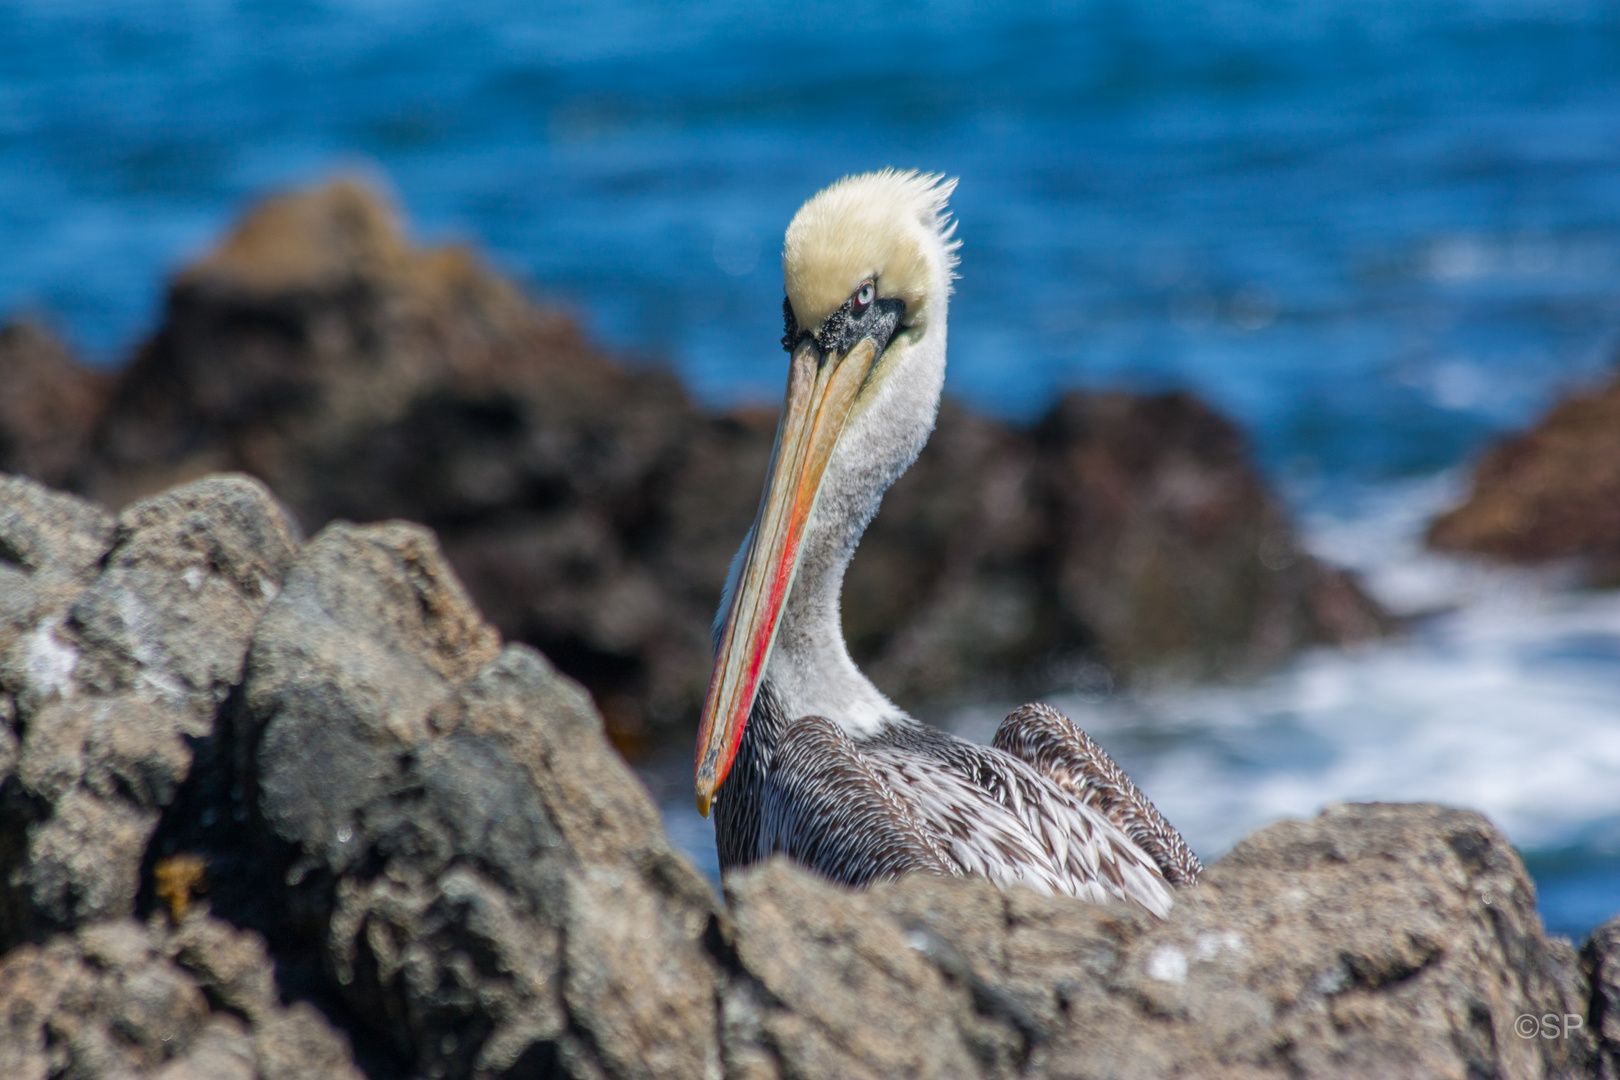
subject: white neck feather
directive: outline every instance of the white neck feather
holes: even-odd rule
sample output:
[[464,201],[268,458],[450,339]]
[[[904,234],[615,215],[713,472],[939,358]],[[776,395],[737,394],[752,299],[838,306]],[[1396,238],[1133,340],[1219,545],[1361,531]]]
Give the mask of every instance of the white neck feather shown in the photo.
[[947,269],[942,266],[939,285],[918,328],[899,333],[879,361],[886,370],[872,380],[871,399],[851,418],[830,461],[820,495],[806,531],[796,578],[784,610],[765,677],[789,720],[814,714],[832,720],[853,736],[873,734],[888,722],[904,721],[908,717],[872,684],[850,658],[841,625],[841,592],[844,575],[861,536],[875,514],[885,491],[913,462],[933,429],[945,373]]

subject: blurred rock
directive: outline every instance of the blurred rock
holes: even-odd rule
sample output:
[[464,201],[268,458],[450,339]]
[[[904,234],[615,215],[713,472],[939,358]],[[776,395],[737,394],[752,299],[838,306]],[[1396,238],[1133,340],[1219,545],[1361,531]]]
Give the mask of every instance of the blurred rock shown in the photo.
[[62,345],[41,328],[25,321],[0,328],[0,443],[0,472],[23,475],[57,486],[68,481],[79,464],[92,431],[105,406],[113,381],[112,376],[80,366]]
[[[706,679],[707,625],[730,550],[676,551],[665,526],[672,479],[711,426],[667,374],[623,371],[583,344],[572,321],[533,307],[459,248],[421,250],[408,245],[390,211],[366,188],[344,181],[312,192],[271,200],[251,213],[213,254],[174,280],[163,327],[124,373],[80,478],[80,488],[113,505],[214,469],[240,469],[265,479],[310,528],[340,516],[363,521],[405,516],[438,529],[449,555],[506,634],[539,644],[587,682],[625,730],[686,718]],[[746,508],[715,526],[730,548],[748,525]],[[720,485],[741,507],[753,505],[745,481]],[[707,572],[696,582],[679,576],[692,561]]]
[[[472,595],[506,637],[534,644],[592,692],[623,749],[692,722],[707,682],[711,623],[728,563],[752,520],[774,435],[773,411],[705,416],[667,372],[623,369],[586,345],[568,318],[538,310],[461,248],[415,249],[379,197],[350,181],[263,203],[209,256],[174,280],[163,326],[124,373],[79,476],[79,488],[113,505],[216,469],[239,469],[264,479],[311,530],[333,520],[417,519],[433,528]],[[1355,640],[1380,631],[1381,616],[1350,579],[1304,555],[1284,514],[1253,471],[1235,429],[1190,398],[1072,395],[1030,431],[947,409],[924,457],[891,494],[851,572],[845,613],[856,655],[902,703],[1043,692],[1081,678],[1088,687],[1144,676],[1245,676],[1302,644]]]
[[1572,557],[1588,562],[1602,579],[1620,575],[1620,381],[1619,377],[1602,390],[1572,396],[1557,405],[1529,431],[1507,439],[1488,452],[1474,468],[1470,492],[1462,504],[1436,519],[1428,531],[1429,544],[1443,550],[1473,552],[1525,564]]
[[1120,394],[1072,395],[1062,400],[1034,431],[1036,445],[1056,507],[1056,575],[1065,617],[1094,633],[1104,661],[1127,675],[1160,668],[1186,678],[1255,674],[1304,644],[1341,644],[1376,637],[1384,628],[1381,614],[1344,572],[1325,567],[1303,549],[1287,515],[1257,475],[1239,429],[1189,394],[1173,393],[1142,398]]
[[239,476],[203,480],[136,503],[113,522],[95,508],[19,478],[0,478],[0,558],[0,580],[9,579],[0,599],[0,696],[7,712],[0,751],[0,946],[90,921],[133,914],[145,846],[192,768],[192,740],[210,736],[218,707],[241,678],[242,659],[260,613],[276,591],[298,542],[289,522],[262,484]]
[[478,267],[462,249],[408,249],[388,209],[368,189],[342,181],[310,193],[270,200],[251,213],[213,253],[172,282],[164,324],[123,372],[80,481],[90,494],[114,505],[214,470],[239,469],[263,478],[303,516],[336,478],[320,470],[350,442],[370,438],[371,428],[397,418],[420,394],[440,386],[480,386],[538,350],[517,348],[568,333],[563,325],[535,314],[509,285]]
[[1255,674],[1304,644],[1341,644],[1376,637],[1388,621],[1348,575],[1322,564],[1302,549],[1285,512],[1254,471],[1238,429],[1191,396],[1070,393],[1031,430],[1015,430],[946,406],[934,437],[914,468],[896,484],[851,566],[846,593],[867,599],[860,609],[846,604],[846,624],[856,651],[870,660],[878,683],[905,698],[937,698],[993,689],[1005,695],[1039,692],[1081,678],[1081,690],[1105,690],[1116,680],[1240,677]]
[[283,1005],[277,996],[271,962],[259,940],[198,913],[171,929],[157,921],[144,925],[128,919],[98,923],[13,950],[0,961],[0,1074],[11,1080],[150,1078],[163,1080],[361,1080],[342,1037],[308,1004]]

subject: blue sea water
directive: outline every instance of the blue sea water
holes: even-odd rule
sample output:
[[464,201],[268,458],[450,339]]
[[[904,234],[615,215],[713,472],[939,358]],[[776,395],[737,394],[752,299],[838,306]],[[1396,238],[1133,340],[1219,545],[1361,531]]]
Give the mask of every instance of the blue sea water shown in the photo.
[[427,3],[420,0],[163,4],[13,0],[0,13],[0,314],[41,314],[92,361],[115,365],[154,323],[166,275],[207,248],[252,197],[350,170],[387,184],[424,239],[470,239],[519,280],[578,312],[596,338],[643,362],[671,364],[710,405],[775,399],[780,389],[778,236],[800,200],[841,173],[891,164],[958,175],[962,273],[953,305],[950,393],[1003,416],[1031,416],[1068,385],[1192,386],[1247,426],[1261,462],[1310,522],[1317,546],[1362,568],[1395,606],[1454,605],[1404,643],[1368,653],[1312,655],[1259,687],[1187,690],[1103,703],[1075,702],[1210,855],[1257,823],[1338,797],[1439,797],[1487,809],[1528,852],[1551,924],[1575,934],[1620,908],[1620,756],[1620,608],[1549,578],[1506,574],[1422,556],[1414,544],[1422,518],[1456,489],[1458,466],[1495,434],[1529,421],[1559,393],[1603,377],[1620,345],[1620,8],[1582,0],[1104,0],[1048,4],[890,3]]

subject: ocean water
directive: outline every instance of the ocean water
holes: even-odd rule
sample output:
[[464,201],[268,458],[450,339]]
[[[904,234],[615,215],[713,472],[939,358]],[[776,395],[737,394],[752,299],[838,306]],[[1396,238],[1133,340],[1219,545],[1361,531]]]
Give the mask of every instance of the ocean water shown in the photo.
[[[1065,386],[1192,387],[1246,425],[1261,463],[1303,516],[1318,550],[1359,567],[1393,606],[1431,612],[1404,641],[1363,652],[1312,654],[1254,687],[1188,688],[1111,701],[1067,700],[1210,856],[1256,824],[1337,798],[1437,798],[1485,809],[1527,852],[1550,924],[1576,934],[1620,908],[1614,742],[1620,738],[1620,602],[1570,589],[1557,573],[1513,574],[1422,554],[1421,521],[1455,492],[1461,466],[1496,434],[1529,421],[1560,393],[1604,377],[1620,344],[1620,8],[1587,0],[1107,0],[1019,5],[918,0],[876,5],[604,2],[578,5],[356,0],[263,3],[12,0],[0,19],[0,313],[42,316],[93,363],[116,365],[156,320],[165,276],[208,247],[253,197],[352,171],[386,185],[424,240],[471,240],[506,272],[580,315],[595,337],[637,362],[671,364],[711,406],[775,399],[780,391],[778,237],[799,201],[841,173],[891,164],[957,175],[962,267],[952,310],[950,393],[1001,416],[1031,417]],[[702,854],[682,788],[655,774],[676,835]],[[981,734],[994,708],[946,719]]]

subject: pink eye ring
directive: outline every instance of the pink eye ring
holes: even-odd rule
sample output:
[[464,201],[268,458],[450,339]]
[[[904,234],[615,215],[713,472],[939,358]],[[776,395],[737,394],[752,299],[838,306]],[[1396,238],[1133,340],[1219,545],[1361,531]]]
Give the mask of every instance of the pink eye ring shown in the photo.
[[862,309],[868,306],[875,297],[875,284],[871,280],[863,284],[854,296],[854,306],[858,309]]

